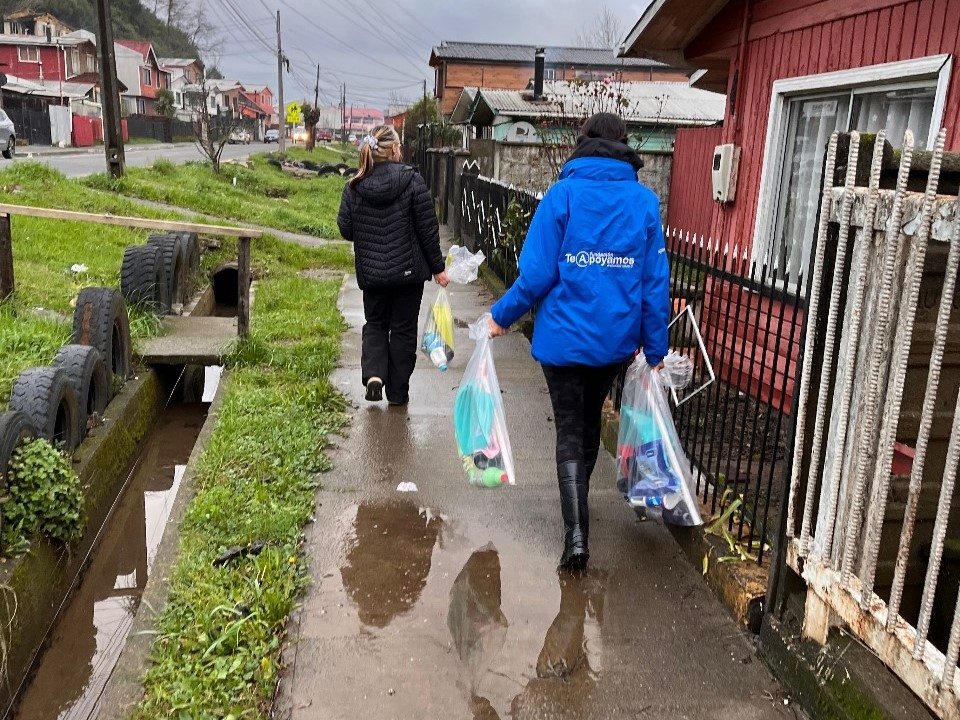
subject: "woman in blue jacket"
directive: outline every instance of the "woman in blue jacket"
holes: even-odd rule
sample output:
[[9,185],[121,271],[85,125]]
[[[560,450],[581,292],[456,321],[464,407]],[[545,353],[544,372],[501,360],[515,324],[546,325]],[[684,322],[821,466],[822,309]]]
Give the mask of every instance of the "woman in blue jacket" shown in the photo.
[[641,346],[647,363],[659,368],[668,350],[669,274],[657,196],[636,179],[642,162],[628,144],[625,123],[614,114],[599,113],[585,122],[575,150],[565,165],[559,179],[544,196],[531,223],[519,261],[520,278],[492,309],[491,335],[498,336],[536,306],[532,354],[542,365],[553,405],[557,435],[556,461],[565,533],[561,567],[582,570],[589,558],[588,484],[600,451],[602,406],[619,371]]

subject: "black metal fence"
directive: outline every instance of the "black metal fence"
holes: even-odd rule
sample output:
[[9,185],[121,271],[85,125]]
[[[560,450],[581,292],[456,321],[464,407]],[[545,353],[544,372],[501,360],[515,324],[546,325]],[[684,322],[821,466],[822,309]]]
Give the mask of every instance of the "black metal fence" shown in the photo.
[[527,229],[539,203],[539,197],[527,191],[510,187],[468,171],[462,174],[462,218],[461,231],[465,244],[474,251],[481,249],[486,257],[489,266],[506,287],[510,287],[518,276],[518,263]]
[[[167,143],[189,141],[193,140],[196,134],[194,123],[173,118],[143,115],[131,115],[126,119],[129,138],[149,139]],[[245,120],[235,123],[229,116],[219,115],[210,117],[210,122],[215,137],[219,137],[228,132],[236,126],[244,128],[253,134],[257,128],[253,120]]]
[[14,125],[17,138],[24,140],[31,145],[50,145],[52,141],[52,134],[50,114],[47,108],[41,110],[28,108],[8,101],[4,108]]
[[[777,536],[776,520],[786,496],[787,464],[792,428],[790,417],[805,301],[796,288],[804,288],[803,278],[790,278],[678,231],[667,231],[667,248],[671,266],[671,348],[692,357],[695,367],[693,384],[679,394],[673,418],[697,481],[697,492],[715,518],[729,508],[729,517],[712,530],[729,541],[731,555],[763,562]],[[462,236],[466,246],[484,251],[490,268],[508,288],[518,277],[518,261],[526,231],[539,203],[539,197],[467,171],[462,174]],[[611,396],[618,411],[625,372],[617,381]],[[716,380],[707,386],[711,367]],[[702,346],[694,329],[699,328]]]

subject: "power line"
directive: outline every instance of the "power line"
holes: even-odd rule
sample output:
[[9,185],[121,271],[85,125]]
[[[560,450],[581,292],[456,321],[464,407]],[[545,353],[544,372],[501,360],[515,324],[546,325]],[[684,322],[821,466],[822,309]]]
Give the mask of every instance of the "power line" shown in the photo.
[[292,6],[285,0],[278,0],[292,12],[297,15],[314,28],[357,55],[365,58],[378,65],[388,69],[396,73],[407,77],[411,80],[418,79],[423,79],[392,67],[380,60],[356,48],[351,46],[331,32],[321,26],[309,17]]

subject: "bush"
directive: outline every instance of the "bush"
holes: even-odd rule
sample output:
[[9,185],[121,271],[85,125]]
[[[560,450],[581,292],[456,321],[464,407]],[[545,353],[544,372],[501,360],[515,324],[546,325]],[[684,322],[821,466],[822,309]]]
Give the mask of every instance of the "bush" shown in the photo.
[[22,445],[11,458],[10,467],[9,500],[4,504],[3,547],[10,548],[22,545],[24,541],[41,534],[53,541],[66,545],[80,541],[85,529],[83,498],[78,478],[72,469],[70,460],[46,441],[38,439]]

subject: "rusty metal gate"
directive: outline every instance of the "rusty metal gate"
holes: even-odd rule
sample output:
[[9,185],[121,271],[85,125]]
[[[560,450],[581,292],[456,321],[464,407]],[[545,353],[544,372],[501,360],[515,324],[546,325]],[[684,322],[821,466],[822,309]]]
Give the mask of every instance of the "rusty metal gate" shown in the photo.
[[[946,134],[941,130],[932,156],[925,154],[926,192],[907,192],[914,157],[913,136],[907,132],[898,168],[884,157],[884,133],[878,134],[870,163],[860,157],[861,139],[852,132],[847,158],[837,158],[837,135],[830,140],[808,313],[803,366],[787,518],[787,562],[807,583],[804,635],[824,644],[833,625],[843,624],[884,661],[940,718],[960,719],[960,684],[956,676],[960,639],[956,573],[948,539],[960,526],[960,503],[953,498],[960,454],[960,313],[955,298],[960,252],[960,198],[937,194]],[[894,189],[880,189],[884,166],[898,175]],[[834,174],[846,164],[844,186],[833,187]],[[869,165],[868,187],[857,187],[859,166],[862,180]]]

